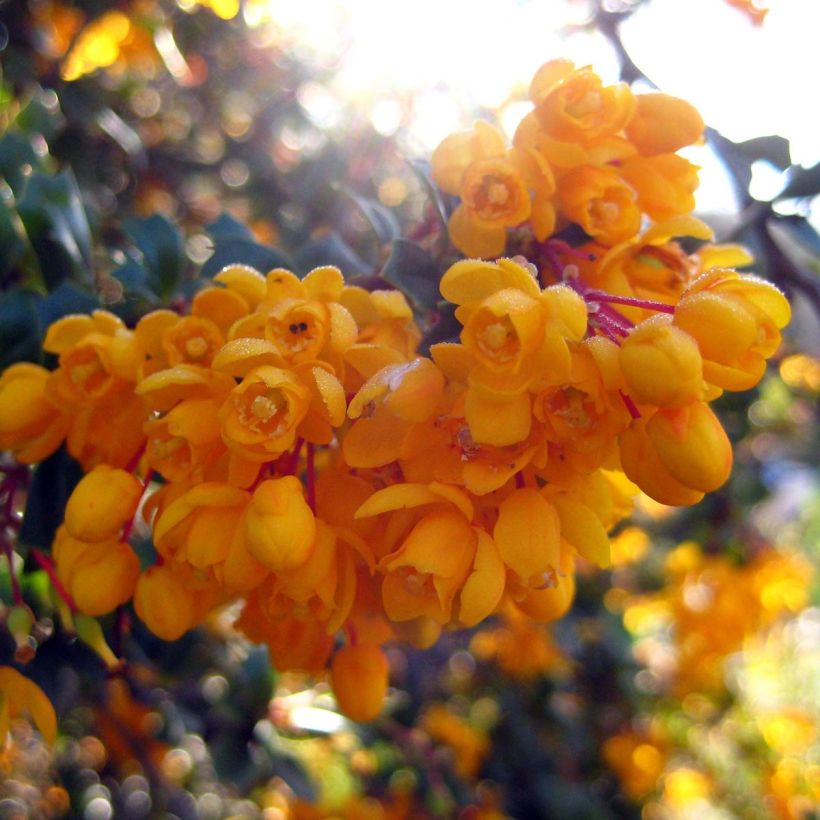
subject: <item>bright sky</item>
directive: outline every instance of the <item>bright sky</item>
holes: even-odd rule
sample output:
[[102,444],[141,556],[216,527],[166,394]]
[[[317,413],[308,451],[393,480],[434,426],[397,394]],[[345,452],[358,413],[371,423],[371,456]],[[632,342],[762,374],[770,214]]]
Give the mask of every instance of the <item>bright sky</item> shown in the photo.
[[[617,63],[608,42],[596,32],[567,33],[567,25],[584,20],[588,5],[584,0],[346,0],[257,0],[246,13],[271,22],[288,37],[305,44],[314,59],[345,54],[330,90],[341,97],[356,99],[369,113],[376,128],[386,134],[398,130],[401,107],[395,102],[414,90],[413,115],[401,128],[411,136],[411,148],[427,155],[444,136],[471,123],[476,107],[501,108],[502,123],[510,134],[529,107],[521,102],[504,104],[510,97],[523,99],[531,74],[545,61],[560,56],[593,66],[608,82],[617,79]],[[753,26],[743,13],[720,0],[650,0],[623,25],[622,36],[635,62],[665,91],[692,101],[711,125],[736,142],[777,132],[791,141],[792,161],[808,166],[820,161],[820,124],[816,88],[820,72],[820,0],[769,0],[770,11],[762,27]],[[701,201],[713,209],[734,210],[719,164],[704,151],[691,159],[703,165]],[[755,181],[762,197],[779,185],[778,175],[759,167]],[[333,114],[327,100],[317,93],[313,103]]]

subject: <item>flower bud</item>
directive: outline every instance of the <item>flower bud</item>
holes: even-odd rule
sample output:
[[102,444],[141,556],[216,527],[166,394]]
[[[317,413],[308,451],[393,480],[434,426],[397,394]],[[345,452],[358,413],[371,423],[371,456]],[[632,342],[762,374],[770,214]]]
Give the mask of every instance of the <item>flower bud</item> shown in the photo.
[[667,316],[656,315],[636,326],[620,347],[620,363],[630,396],[639,403],[668,407],[677,407],[690,402],[700,397],[703,386],[702,362],[697,343],[689,334],[671,324],[671,320]]
[[151,567],[139,577],[134,596],[134,605],[137,615],[154,634],[166,641],[172,641],[179,638],[195,624],[196,610],[192,591],[177,579],[169,568],[163,565]]
[[332,687],[342,712],[352,720],[360,722],[372,721],[381,710],[388,684],[389,668],[387,659],[380,647],[372,644],[359,644],[354,646],[348,645],[339,650],[334,656],[331,667],[331,677]]
[[648,421],[646,430],[657,451],[659,458],[675,479],[685,486],[703,492],[709,492],[718,488],[728,479],[732,466],[732,453],[731,444],[720,422],[710,408],[704,402],[694,402],[682,408],[660,410]]
[[122,527],[135,513],[143,488],[139,481],[125,470],[99,465],[86,475],[77,485],[69,498],[65,513],[65,525],[70,535],[82,541],[97,542],[116,537]]
[[314,515],[304,498],[302,485],[293,475],[262,482],[256,490],[246,511],[245,524],[245,533],[248,549],[253,556],[265,566],[274,571],[290,569],[303,563],[308,557],[315,538],[316,526]]

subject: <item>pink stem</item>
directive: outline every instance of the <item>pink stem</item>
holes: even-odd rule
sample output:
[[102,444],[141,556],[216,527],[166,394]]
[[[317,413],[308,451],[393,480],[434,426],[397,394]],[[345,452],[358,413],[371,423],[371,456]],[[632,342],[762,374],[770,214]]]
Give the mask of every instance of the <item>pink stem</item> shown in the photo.
[[12,588],[13,605],[18,606],[23,604],[23,598],[19,582],[14,570],[13,555],[14,555],[12,547],[9,541],[3,537],[0,541],[8,562],[10,579]]
[[617,304],[621,304],[669,314],[674,314],[675,310],[675,306],[653,300],[646,300],[633,297],[615,295],[600,291],[590,290],[584,294],[587,299],[593,301]]
[[636,405],[629,395],[625,394],[623,391],[619,390],[619,394],[623,402],[633,419],[638,419],[642,417]]
[[77,608],[71,596],[66,589],[57,575],[54,565],[49,557],[36,548],[31,548],[31,553],[37,563],[47,574],[55,590],[69,608],[72,613],[77,613]]
[[138,449],[129,461],[124,468],[126,472],[132,473],[136,470],[142,457],[145,452],[147,444],[147,439]]

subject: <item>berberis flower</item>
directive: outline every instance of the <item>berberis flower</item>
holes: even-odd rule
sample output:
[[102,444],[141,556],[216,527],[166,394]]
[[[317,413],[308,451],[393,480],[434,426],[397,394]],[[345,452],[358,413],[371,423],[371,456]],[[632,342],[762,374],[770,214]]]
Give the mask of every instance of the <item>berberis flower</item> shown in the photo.
[[[154,309],[130,329],[110,311],[62,317],[48,328],[43,347],[59,358],[55,370],[17,363],[0,376],[0,443],[27,464],[42,461],[63,443],[87,473],[71,494],[52,549],[58,577],[73,608],[99,616],[132,599],[137,616],[160,638],[174,641],[220,606],[243,602],[236,627],[251,640],[265,643],[277,667],[329,673],[340,706],[352,719],[371,720],[380,712],[391,672],[383,644],[400,639],[427,648],[446,630],[476,626],[497,613],[524,635],[563,615],[573,603],[576,565],[610,566],[609,531],[626,516],[640,490],[667,505],[692,505],[727,481],[733,461],[730,442],[709,403],[725,390],[746,390],[759,381],[790,317],[787,299],[768,281],[715,266],[749,261],[739,248],[708,245],[688,254],[674,237],[709,241],[711,229],[690,215],[698,169],[674,152],[701,139],[704,123],[689,103],[661,94],[636,95],[624,84],[606,86],[591,68],[556,59],[538,70],[529,88],[532,107],[509,144],[489,122],[447,137],[432,155],[432,177],[448,198],[449,267],[440,274],[441,304],[415,305],[377,276],[348,283],[338,268],[322,265],[301,278],[287,270],[228,265],[192,298],[188,315]],[[28,708],[45,734],[52,735],[51,718],[34,689],[0,668],[10,715]],[[129,544],[134,532],[156,547],[143,567]],[[447,339],[432,318],[451,314],[456,325]],[[423,330],[436,339],[427,356],[418,352]]]

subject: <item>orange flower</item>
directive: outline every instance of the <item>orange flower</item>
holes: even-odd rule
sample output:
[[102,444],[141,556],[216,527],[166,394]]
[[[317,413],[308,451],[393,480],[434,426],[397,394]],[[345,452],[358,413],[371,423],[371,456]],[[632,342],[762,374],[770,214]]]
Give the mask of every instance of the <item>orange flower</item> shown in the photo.
[[506,241],[506,229],[524,221],[531,215],[530,193],[521,172],[507,153],[503,136],[489,123],[478,121],[471,132],[462,132],[448,136],[435,150],[432,157],[432,175],[437,184],[446,192],[460,196],[461,202],[452,215],[448,227],[451,239],[456,246],[466,254],[485,257],[502,254]]
[[74,489],[68,501],[65,512],[65,525],[69,533],[75,538],[86,541],[103,541],[114,538],[126,522],[133,517],[143,491],[141,483],[129,472],[100,464],[82,478]]
[[387,464],[401,456],[403,443],[414,425],[425,421],[434,415],[444,390],[444,377],[436,366],[428,359],[417,358],[408,363],[385,367],[368,380],[349,403],[348,416],[355,421],[345,435],[342,444],[344,458],[349,465],[355,467],[375,467]]
[[536,73],[530,85],[529,95],[536,107],[535,113],[547,134],[554,139],[569,143],[586,143],[598,138],[617,134],[627,123],[635,110],[635,100],[627,84],[621,83],[611,86],[603,86],[601,80],[589,66],[576,69],[571,61],[558,58],[543,65]]
[[649,157],[637,157],[624,160],[619,167],[619,173],[636,192],[638,205],[643,212],[656,221],[666,220],[692,211],[695,206],[694,193],[698,186],[698,167],[676,154],[662,154]]
[[569,171],[559,182],[559,201],[562,212],[572,221],[578,224],[590,235],[605,245],[613,245],[635,236],[640,229],[641,215],[635,190],[624,180],[614,168],[606,167],[580,166]]
[[262,366],[252,370],[231,393],[219,412],[223,439],[230,450],[245,459],[254,462],[264,462],[274,459],[293,446],[298,426],[307,413],[310,402],[310,392],[290,371],[270,366]]
[[41,461],[58,448],[68,430],[69,418],[49,398],[47,388],[50,374],[46,369],[34,364],[18,363],[7,368],[0,377],[0,449],[14,450],[17,460],[26,464]]

